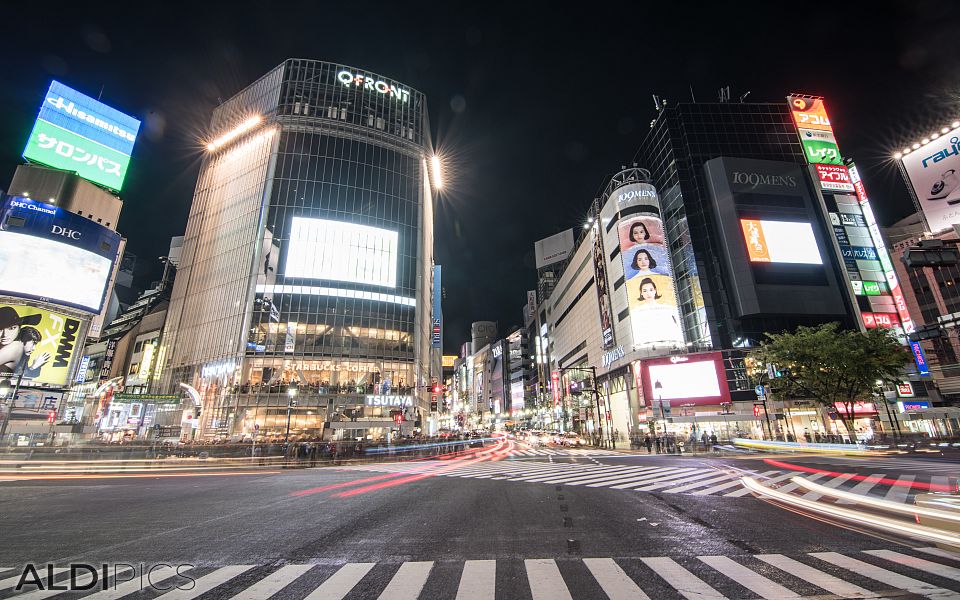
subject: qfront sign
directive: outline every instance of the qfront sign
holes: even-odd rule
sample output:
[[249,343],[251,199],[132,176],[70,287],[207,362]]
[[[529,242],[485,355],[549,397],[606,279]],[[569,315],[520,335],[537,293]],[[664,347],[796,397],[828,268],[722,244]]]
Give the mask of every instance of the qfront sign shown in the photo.
[[337,73],[337,80],[346,87],[356,87],[391,97],[400,102],[405,103],[409,102],[409,91],[399,87],[394,84],[371,75],[358,73],[345,69]]
[[412,407],[414,404],[412,396],[392,395],[367,395],[365,398],[365,405],[373,407]]
[[23,154],[23,158],[55,168],[73,172],[94,183],[119,191],[122,186],[140,125],[140,121],[53,80],[47,93]]

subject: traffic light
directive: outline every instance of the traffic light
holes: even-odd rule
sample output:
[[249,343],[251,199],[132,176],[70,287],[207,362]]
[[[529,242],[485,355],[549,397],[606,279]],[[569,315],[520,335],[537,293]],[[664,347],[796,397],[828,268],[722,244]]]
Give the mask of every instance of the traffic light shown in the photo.
[[402,412],[398,412],[394,417],[394,420],[398,426],[401,426],[403,422],[403,417]]
[[57,414],[55,410],[49,410],[47,416],[47,422],[52,424],[53,423],[54,423],[56,418],[56,414]]
[[906,249],[902,256],[902,261],[909,268],[956,266],[960,260],[956,248],[947,248],[943,240],[935,239],[921,240],[916,246]]
[[924,325],[919,327],[907,336],[910,340],[915,342],[942,337],[942,332],[939,324],[933,324],[931,325]]
[[754,404],[753,408],[753,412],[755,417],[760,417],[761,415],[761,405],[755,404]]
[[433,394],[437,395],[441,394],[443,390],[443,386],[440,384],[434,384],[433,389]]

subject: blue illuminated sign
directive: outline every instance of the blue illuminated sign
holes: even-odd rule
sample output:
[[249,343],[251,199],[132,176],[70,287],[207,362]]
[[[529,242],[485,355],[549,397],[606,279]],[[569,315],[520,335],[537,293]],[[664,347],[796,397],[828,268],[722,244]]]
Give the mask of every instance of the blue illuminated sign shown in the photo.
[[920,343],[915,341],[911,341],[910,344],[915,363],[921,376],[929,375],[929,370],[924,351]]

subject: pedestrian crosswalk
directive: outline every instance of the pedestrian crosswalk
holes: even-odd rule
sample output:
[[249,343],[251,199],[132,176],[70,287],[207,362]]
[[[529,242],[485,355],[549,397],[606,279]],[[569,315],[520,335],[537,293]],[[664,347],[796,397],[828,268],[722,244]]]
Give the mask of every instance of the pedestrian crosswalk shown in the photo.
[[[324,561],[284,564],[211,566],[179,569],[176,575],[150,578],[155,583],[164,582],[150,595],[165,600],[192,600],[199,597],[238,600],[277,597],[312,600],[349,598],[487,600],[498,598],[531,598],[535,600],[567,600],[604,597],[614,600],[665,598],[708,599],[741,598],[783,599],[820,597],[863,598],[901,597],[907,594],[942,600],[960,597],[960,555],[933,548],[898,548],[846,553],[814,552],[790,556],[776,553],[726,556],[712,555],[673,557],[662,556],[535,558],[349,563]],[[135,579],[81,591],[24,589],[16,598],[47,598],[69,593],[71,598],[98,600],[142,596],[139,580]],[[0,569],[0,596],[9,597],[19,570]],[[65,583],[67,569],[55,568],[60,586]]]
[[527,446],[519,446],[511,452],[513,457],[556,456],[554,457],[601,457],[624,456],[624,454],[616,451],[590,448],[537,447]]
[[[686,466],[684,462],[676,462],[674,466],[652,465],[610,465],[595,463],[558,463],[502,460],[475,462],[459,465],[446,461],[427,461],[416,463],[385,463],[349,466],[340,469],[392,473],[432,473],[441,477],[548,484],[671,494],[707,495],[734,498],[749,496],[750,492],[739,481],[745,474],[754,477],[764,484],[788,493],[805,492],[792,478],[802,474],[809,481],[858,494],[866,494],[901,503],[912,503],[914,495],[925,490],[911,487],[912,483],[938,483],[947,478],[938,476],[924,478],[912,475],[890,477],[882,473],[865,476],[849,474],[805,474],[777,469],[757,472],[741,470]],[[806,491],[802,496],[815,501],[821,495]]]

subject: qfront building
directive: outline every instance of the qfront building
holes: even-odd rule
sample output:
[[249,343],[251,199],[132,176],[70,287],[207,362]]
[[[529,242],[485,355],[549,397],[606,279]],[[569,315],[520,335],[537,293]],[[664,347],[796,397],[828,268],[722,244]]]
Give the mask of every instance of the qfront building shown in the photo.
[[405,84],[347,66],[312,60],[289,59],[214,110],[210,125],[211,138],[200,171],[159,354],[159,387],[170,392],[185,390],[194,402],[183,414],[184,438],[300,437],[346,439],[383,437],[401,421],[404,433],[410,431],[427,411],[433,255],[433,211],[428,158],[432,156],[425,96]]

